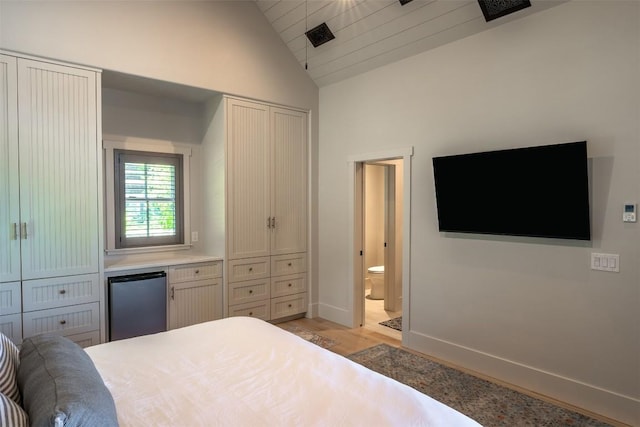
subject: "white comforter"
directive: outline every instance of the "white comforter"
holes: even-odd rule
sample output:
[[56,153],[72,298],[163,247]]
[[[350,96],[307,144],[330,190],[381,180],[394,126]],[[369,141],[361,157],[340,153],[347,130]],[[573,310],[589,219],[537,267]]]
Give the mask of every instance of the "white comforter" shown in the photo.
[[264,321],[243,317],[232,317],[157,334],[107,343],[86,348],[114,398],[121,426],[282,426],[326,426],[355,425],[378,426],[388,425],[401,426],[415,425],[434,426],[479,426],[475,422],[458,412],[411,388],[319,347]]

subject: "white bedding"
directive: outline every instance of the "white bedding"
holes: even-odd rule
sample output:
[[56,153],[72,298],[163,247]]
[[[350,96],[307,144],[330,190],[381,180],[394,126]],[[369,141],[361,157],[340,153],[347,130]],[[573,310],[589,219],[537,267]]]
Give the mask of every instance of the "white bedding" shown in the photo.
[[85,349],[94,362],[114,398],[120,426],[262,426],[266,425],[285,426],[393,425],[398,426],[418,425],[431,426],[478,426],[478,424],[462,414],[411,388],[359,365],[341,356],[319,347],[264,321],[243,317],[233,317],[166,332],[102,344]]

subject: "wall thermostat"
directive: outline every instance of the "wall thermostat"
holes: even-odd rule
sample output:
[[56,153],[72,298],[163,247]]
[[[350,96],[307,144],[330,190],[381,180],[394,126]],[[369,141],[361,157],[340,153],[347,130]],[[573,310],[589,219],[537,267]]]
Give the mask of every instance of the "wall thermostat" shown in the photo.
[[633,203],[625,203],[623,207],[623,221],[626,222],[636,222],[636,217],[637,205]]

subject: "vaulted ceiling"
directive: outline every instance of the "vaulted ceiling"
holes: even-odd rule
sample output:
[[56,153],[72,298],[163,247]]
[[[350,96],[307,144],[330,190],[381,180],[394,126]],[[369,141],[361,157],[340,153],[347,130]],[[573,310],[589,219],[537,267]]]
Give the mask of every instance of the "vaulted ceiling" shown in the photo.
[[[487,22],[477,0],[411,0],[403,5],[399,0],[255,0],[259,8],[298,60],[318,86],[324,86],[471,35],[560,4],[568,0],[531,0],[531,6]],[[336,38],[314,48],[305,35],[306,31],[313,28],[325,22]],[[519,2],[519,0],[486,0],[496,6]]]

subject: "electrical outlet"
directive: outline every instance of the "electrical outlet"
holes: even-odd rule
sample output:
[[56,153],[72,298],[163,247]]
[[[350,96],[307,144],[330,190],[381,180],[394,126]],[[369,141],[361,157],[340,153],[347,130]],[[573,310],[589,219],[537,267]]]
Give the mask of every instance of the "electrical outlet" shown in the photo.
[[619,272],[619,254],[614,254],[591,253],[591,269],[596,270],[612,272]]
[[198,233],[199,232],[195,231],[191,233],[191,241],[193,242],[197,242],[198,240]]

